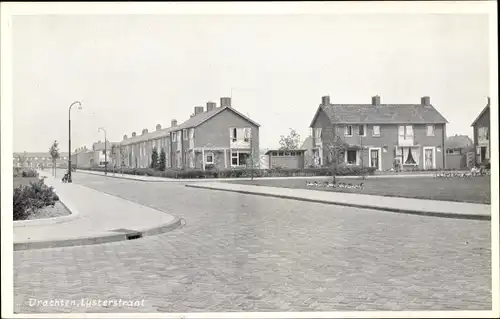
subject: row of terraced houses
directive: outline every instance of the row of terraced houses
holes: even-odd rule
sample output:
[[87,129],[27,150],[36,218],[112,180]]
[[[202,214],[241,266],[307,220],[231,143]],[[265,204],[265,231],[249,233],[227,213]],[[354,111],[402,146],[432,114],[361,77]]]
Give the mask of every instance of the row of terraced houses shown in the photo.
[[[347,146],[347,150],[342,155],[341,162],[347,165],[360,165],[374,167],[378,170],[389,170],[397,166],[402,169],[441,169],[447,167],[446,154],[446,120],[431,103],[429,96],[421,97],[420,103],[408,104],[382,104],[380,96],[373,96],[369,104],[332,104],[329,96],[323,96],[310,124],[311,134],[304,146],[304,152],[284,151],[277,150],[267,153],[275,160],[281,160],[295,167],[314,166],[329,166],[332,162],[332,154],[328,150],[334,136],[340,136]],[[204,169],[208,166],[216,166],[220,168],[231,168],[246,167],[250,165],[259,166],[259,124],[232,107],[230,98],[222,97],[218,108],[215,102],[207,102],[206,107],[196,106],[190,118],[179,124],[173,119],[169,127],[163,129],[159,123],[153,132],[143,129],[140,134],[123,135],[123,141],[107,144],[112,166],[120,166],[142,168],[150,166],[153,149],[166,152],[166,166],[170,168],[191,168]],[[489,140],[487,132],[489,128],[489,117],[483,116],[489,108],[489,104],[474,123],[474,135],[481,135],[474,138],[477,151],[475,163],[489,159]],[[104,151],[104,143],[95,143],[92,151],[78,149],[71,160],[80,167],[89,166],[105,160],[103,153],[96,159],[95,153]],[[294,156],[310,157],[309,164],[304,165],[304,159],[294,160]],[[476,123],[480,123],[482,128],[476,128]]]
[[[222,97],[218,108],[215,102],[207,102],[206,107],[196,106],[189,119],[179,124],[176,119],[171,120],[171,127],[163,128],[157,123],[155,131],[149,132],[145,127],[140,134],[132,132],[131,136],[124,135],[122,141],[117,143],[109,143],[108,148],[112,159],[108,162],[113,165],[137,168],[145,168],[150,166],[154,148],[159,153],[163,150],[166,154],[166,167],[171,168],[205,169],[209,166],[216,166],[220,168],[227,168],[248,167],[249,165],[258,166],[259,142],[259,124],[241,113],[231,106],[231,97]],[[79,166],[85,166],[84,152],[77,150],[72,160]],[[98,150],[104,151],[104,147],[100,146]]]

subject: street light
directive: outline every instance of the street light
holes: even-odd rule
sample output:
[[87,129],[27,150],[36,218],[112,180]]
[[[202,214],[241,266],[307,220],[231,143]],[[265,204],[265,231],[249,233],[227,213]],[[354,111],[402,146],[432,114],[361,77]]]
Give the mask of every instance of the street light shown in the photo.
[[99,129],[98,127],[98,132],[103,131],[104,133],[104,142],[105,150],[104,148],[105,158],[105,163],[104,161],[105,169],[105,175],[107,175],[107,145],[106,130],[104,128],[100,127]]
[[71,172],[72,174],[71,157],[71,110],[73,105],[78,104],[78,109],[81,110],[82,108],[81,102],[77,101],[74,101],[69,107],[69,150],[68,165],[69,169],[68,174],[68,183],[71,183],[72,181]]

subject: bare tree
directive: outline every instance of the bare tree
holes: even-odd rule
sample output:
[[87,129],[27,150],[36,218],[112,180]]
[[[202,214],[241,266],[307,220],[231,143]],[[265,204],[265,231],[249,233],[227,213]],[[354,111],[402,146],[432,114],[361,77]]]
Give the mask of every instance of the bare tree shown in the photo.
[[333,182],[336,183],[336,176],[338,165],[341,162],[345,152],[347,151],[348,145],[341,137],[336,126],[334,126],[330,132],[326,132],[327,138],[325,141],[325,149],[327,152],[332,170]]
[[289,134],[287,136],[281,135],[279,143],[280,143],[280,149],[299,149],[300,147],[300,135],[297,133],[295,129],[290,128],[289,130],[290,130]]
[[23,154],[17,154],[17,157],[20,167],[23,167],[27,160],[27,157],[26,152],[21,153]]
[[59,152],[58,143],[56,139],[51,146],[49,150],[49,153],[51,156],[53,164],[53,174],[55,178],[56,176],[56,162],[57,160],[60,156]]

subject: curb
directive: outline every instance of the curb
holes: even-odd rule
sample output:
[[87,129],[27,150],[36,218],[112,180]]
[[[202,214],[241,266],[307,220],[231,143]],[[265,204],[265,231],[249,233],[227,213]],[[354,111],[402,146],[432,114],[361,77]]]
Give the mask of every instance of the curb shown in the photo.
[[286,195],[271,194],[240,190],[230,189],[225,189],[209,186],[188,184],[184,186],[187,187],[214,190],[223,191],[262,196],[296,200],[310,202],[358,208],[378,210],[389,212],[426,216],[446,218],[478,220],[486,220],[491,221],[491,216],[486,215],[468,214],[446,213],[427,211],[423,211],[385,207],[352,203],[336,202],[317,199],[312,199],[301,197]]
[[140,231],[121,234],[116,234],[105,236],[85,237],[73,239],[50,241],[42,241],[18,243],[14,243],[14,251],[42,249],[47,248],[54,248],[76,246],[92,245],[106,243],[136,239],[149,236],[165,233],[185,225],[185,221],[179,217],[175,217],[173,221],[162,225],[158,227]]

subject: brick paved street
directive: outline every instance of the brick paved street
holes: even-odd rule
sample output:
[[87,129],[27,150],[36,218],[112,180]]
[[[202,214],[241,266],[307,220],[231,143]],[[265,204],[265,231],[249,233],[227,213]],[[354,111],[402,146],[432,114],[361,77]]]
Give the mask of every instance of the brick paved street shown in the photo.
[[[406,215],[224,192],[187,188],[179,183],[148,183],[81,174],[74,174],[75,182],[164,211],[172,209],[187,221],[186,227],[161,235],[130,241],[88,246],[14,252],[14,312],[158,312],[249,311],[336,311],[361,310],[491,310],[491,269],[490,222]],[[145,300],[143,308],[83,308],[29,307],[29,298],[44,299],[116,298]]]

